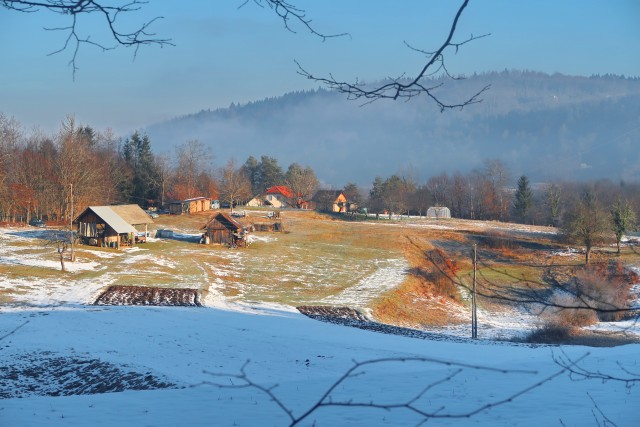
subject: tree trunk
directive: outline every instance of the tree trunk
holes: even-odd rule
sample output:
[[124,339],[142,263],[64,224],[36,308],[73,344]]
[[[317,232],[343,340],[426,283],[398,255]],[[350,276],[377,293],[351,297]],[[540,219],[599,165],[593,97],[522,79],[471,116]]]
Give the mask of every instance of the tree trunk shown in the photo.
[[62,272],[66,272],[64,256],[64,251],[59,251],[60,260],[61,266],[61,270]]

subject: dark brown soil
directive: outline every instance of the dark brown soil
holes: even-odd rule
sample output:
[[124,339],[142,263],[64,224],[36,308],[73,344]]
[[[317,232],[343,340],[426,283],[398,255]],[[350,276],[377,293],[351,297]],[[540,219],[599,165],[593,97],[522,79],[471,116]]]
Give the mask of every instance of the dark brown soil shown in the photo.
[[19,398],[33,396],[65,396],[95,394],[133,390],[148,390],[170,388],[178,388],[175,384],[160,378],[150,372],[137,372],[126,366],[117,366],[98,359],[73,356],[59,355],[49,352],[24,355],[15,359],[11,365],[5,366],[0,366],[0,399],[11,398]]
[[115,285],[110,287],[97,298],[94,305],[128,305],[151,306],[201,306],[198,289],[180,288],[181,289],[172,288],[163,288]]

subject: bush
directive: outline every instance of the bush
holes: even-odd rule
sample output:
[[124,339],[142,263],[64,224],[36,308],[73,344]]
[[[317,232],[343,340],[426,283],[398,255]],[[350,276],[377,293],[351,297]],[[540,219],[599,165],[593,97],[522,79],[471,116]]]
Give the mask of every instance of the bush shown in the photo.
[[[552,323],[560,327],[570,328],[586,326],[595,324],[599,320],[596,311],[588,308],[573,295],[565,293],[553,295],[551,303],[555,306],[548,313],[549,318]],[[583,308],[562,308],[564,307],[585,307]]]
[[552,322],[544,325],[531,332],[524,340],[525,342],[543,344],[563,344],[568,342],[572,337],[572,329]]
[[624,318],[627,313],[625,310],[631,307],[631,288],[633,284],[621,263],[617,262],[609,265],[601,264],[587,267],[577,273],[575,277],[574,293],[590,306],[596,309],[599,321],[618,321]]

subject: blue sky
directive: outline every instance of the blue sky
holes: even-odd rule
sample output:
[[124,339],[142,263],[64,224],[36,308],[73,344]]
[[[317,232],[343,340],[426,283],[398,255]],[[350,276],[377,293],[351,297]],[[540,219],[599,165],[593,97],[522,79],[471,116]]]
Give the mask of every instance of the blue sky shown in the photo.
[[[46,27],[64,26],[67,22],[48,13],[22,14],[0,9],[0,36],[5,42],[0,53],[0,112],[14,117],[28,128],[36,126],[46,132],[54,132],[67,114],[75,115],[78,121],[101,130],[111,126],[119,135],[176,116],[279,95],[289,91],[315,88],[319,86],[296,74],[295,59],[316,75],[334,74],[337,79],[370,81],[403,74],[412,75],[423,65],[423,57],[405,48],[404,41],[424,50],[435,49],[444,38],[459,1],[395,0],[290,0],[306,11],[318,30],[327,34],[348,32],[350,36],[322,41],[295,24],[296,34],[286,31],[276,14],[251,2],[240,8],[242,0],[197,1],[151,0],[140,12],[123,17],[123,24],[134,24],[158,16],[165,16],[152,27],[160,37],[171,38],[175,46],[141,48],[135,58],[131,49],[120,48],[106,52],[87,46],[82,47],[77,58],[78,71],[74,82],[69,62],[71,50],[47,57],[63,45],[66,33],[42,30]],[[448,67],[454,74],[509,69],[522,69],[576,75],[587,75],[608,73],[640,76],[640,3],[636,0],[586,0],[576,1],[540,0],[472,0],[462,19],[457,39],[487,33],[492,35],[463,47],[459,53],[448,57]],[[79,31],[99,41],[103,35],[95,22],[89,19]]]

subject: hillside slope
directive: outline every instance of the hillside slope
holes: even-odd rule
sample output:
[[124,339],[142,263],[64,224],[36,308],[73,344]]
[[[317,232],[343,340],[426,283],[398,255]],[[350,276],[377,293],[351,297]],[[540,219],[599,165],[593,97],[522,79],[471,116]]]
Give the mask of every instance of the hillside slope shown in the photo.
[[387,176],[407,168],[414,168],[424,178],[444,172],[465,172],[482,166],[483,160],[499,158],[507,163],[516,175],[526,174],[535,180],[608,178],[629,180],[640,179],[640,153],[635,149],[640,133],[640,79],[606,76],[588,78],[515,71],[470,76],[465,80],[446,84],[437,92],[445,100],[458,101],[487,84],[492,85],[481,103],[459,110],[441,112],[426,99],[415,99],[409,102],[378,102],[364,106],[341,95],[322,90],[293,93],[244,105],[187,115],[150,126],[147,130],[157,151],[174,153],[174,147],[192,139],[198,139],[210,149],[218,166],[233,156],[241,163],[249,156],[269,155],[278,159],[283,168],[294,162],[312,166],[322,181],[338,186],[350,181],[368,186],[376,175]]

